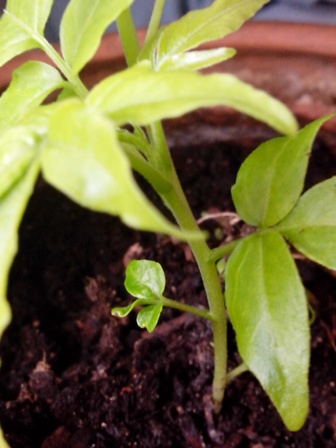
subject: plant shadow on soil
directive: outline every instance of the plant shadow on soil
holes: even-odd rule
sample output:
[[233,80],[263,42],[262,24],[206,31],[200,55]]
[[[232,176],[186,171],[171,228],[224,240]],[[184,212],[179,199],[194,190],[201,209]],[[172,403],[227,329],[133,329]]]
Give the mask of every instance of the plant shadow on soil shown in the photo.
[[[336,361],[335,345],[336,325],[336,276],[311,263],[297,261],[317,316],[312,327],[312,362],[310,374],[310,413],[304,428],[296,433],[288,432],[256,380],[247,372],[228,385],[223,411],[217,416],[212,416],[210,403],[213,362],[210,325],[206,321],[171,310],[164,310],[159,326],[150,336],[135,325],[135,313],[121,321],[111,316],[110,311],[113,306],[130,303],[123,286],[125,264],[132,258],[145,258],[160,261],[167,275],[166,295],[196,306],[207,306],[199,274],[186,246],[168,238],[130,230],[121,224],[118,219],[87,211],[75,205],[40,180],[24,218],[20,233],[20,252],[15,261],[10,277],[9,294],[14,317],[1,343],[2,370],[0,384],[0,411],[1,423],[11,448],[69,448],[152,447],[197,448],[206,447],[237,448],[292,448],[334,447],[336,443]],[[233,210],[229,192],[242,159],[270,132],[259,126],[252,135],[239,130],[236,137],[227,130],[214,139],[212,123],[208,122],[208,129],[201,139],[196,135],[193,140],[183,140],[186,131],[171,133],[170,140],[175,147],[174,157],[195,216],[200,216],[203,211]],[[335,174],[336,139],[331,150],[325,139],[319,138],[314,147],[307,186]],[[222,238],[236,237],[245,230],[242,224],[212,222],[204,226],[212,236],[212,244],[220,232]],[[239,363],[233,331],[229,329],[230,369]]]

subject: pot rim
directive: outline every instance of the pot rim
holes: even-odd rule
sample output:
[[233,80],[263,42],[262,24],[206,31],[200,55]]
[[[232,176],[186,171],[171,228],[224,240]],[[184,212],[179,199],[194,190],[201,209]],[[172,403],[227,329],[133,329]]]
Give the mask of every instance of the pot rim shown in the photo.
[[[336,58],[336,26],[326,25],[288,22],[251,21],[246,23],[237,31],[221,39],[206,44],[202,46],[204,48],[226,46],[231,46],[241,52],[246,51],[252,51],[260,53],[272,52],[274,54],[283,54],[287,52],[293,53],[312,54],[325,57]],[[97,52],[89,64],[91,71],[96,64],[100,65],[112,59],[124,59],[122,47],[119,37],[116,33],[110,33],[105,35]],[[12,71],[23,63],[29,60],[38,60],[50,63],[49,59],[40,49],[34,49],[26,52],[18,56],[3,66],[0,82],[0,90],[3,91],[10,81],[11,77]],[[138,29],[139,40],[143,42],[145,35],[145,29]],[[60,46],[56,43],[55,48],[60,53]]]

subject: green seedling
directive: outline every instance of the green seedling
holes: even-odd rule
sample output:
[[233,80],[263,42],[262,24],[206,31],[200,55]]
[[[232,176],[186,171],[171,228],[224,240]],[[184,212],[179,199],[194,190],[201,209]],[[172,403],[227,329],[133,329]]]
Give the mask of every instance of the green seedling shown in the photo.
[[[0,24],[0,66],[27,50],[38,48],[49,57],[50,63],[35,61],[26,62],[14,71],[11,83],[0,98],[0,328],[1,335],[12,316],[6,295],[9,271],[18,246],[18,228],[37,179],[40,174],[52,185],[79,204],[92,210],[119,216],[123,222],[132,228],[171,235],[188,243],[198,265],[209,303],[209,310],[188,306],[164,297],[165,278],[161,266],[151,261],[133,261],[127,269],[126,288],[137,299],[130,306],[112,310],[115,315],[124,316],[137,306],[142,307],[138,314],[138,324],[153,332],[164,305],[211,320],[213,331],[214,366],[213,393],[214,409],[220,411],[227,381],[248,368],[259,380],[289,429],[296,430],[302,426],[308,409],[309,324],[306,299],[303,287],[288,248],[288,242],[308,257],[330,268],[336,268],[335,178],[323,182],[302,195],[309,154],[316,132],[328,117],[322,118],[298,132],[296,120],[286,106],[269,95],[228,74],[201,74],[196,71],[233,57],[234,50],[225,48],[216,50],[198,49],[199,45],[222,37],[236,30],[268,0],[214,0],[210,6],[187,14],[175,22],[165,26],[159,25],[165,0],[156,0],[144,44],[138,42],[130,10],[133,0],[70,0],[60,23],[60,53],[44,38],[44,29],[53,4],[52,0],[8,0]],[[189,207],[175,170],[160,120],[177,117],[198,108],[225,105],[263,121],[285,136],[263,144],[242,165],[232,193],[237,212],[245,222],[256,228],[253,235],[213,250],[208,245]],[[90,92],[81,80],[81,71],[93,56],[108,25],[116,20],[128,68],[101,81]],[[167,220],[146,197],[132,176],[135,170],[148,181],[175,218],[174,224]],[[227,372],[227,311],[234,327],[243,364],[231,372]],[[44,104],[52,92],[60,93],[53,103]],[[218,262],[224,272],[225,292],[217,268]],[[0,446],[7,447],[5,440],[0,439]]]
[[[259,146],[243,163],[238,173],[236,182],[232,189],[232,196],[236,209],[243,221],[256,228],[254,233],[210,251],[206,263],[224,264],[218,272],[223,273],[225,284],[224,297],[227,311],[236,334],[238,349],[243,362],[232,371],[223,373],[225,379],[223,387],[238,374],[248,369],[256,376],[274,404],[287,427],[292,430],[297,430],[303,425],[308,411],[308,373],[310,353],[309,308],[305,291],[289,248],[289,243],[307,257],[331,269],[336,269],[336,176],[320,183],[302,195],[312,144],[318,130],[333,114],[319,119],[305,127],[294,136],[273,139]],[[146,260],[132,261],[127,268],[125,286],[129,293],[138,298],[131,306],[112,309],[113,314],[125,316],[137,305],[145,306],[138,315],[138,324],[153,332],[153,324],[158,322],[159,314],[164,306],[176,307],[162,296],[165,285],[163,272],[155,262]],[[187,311],[215,322],[216,316],[212,311],[202,316],[203,310],[190,307]],[[139,323],[139,314],[145,311],[150,324],[143,325],[143,318]],[[153,292],[154,284],[157,291]]]

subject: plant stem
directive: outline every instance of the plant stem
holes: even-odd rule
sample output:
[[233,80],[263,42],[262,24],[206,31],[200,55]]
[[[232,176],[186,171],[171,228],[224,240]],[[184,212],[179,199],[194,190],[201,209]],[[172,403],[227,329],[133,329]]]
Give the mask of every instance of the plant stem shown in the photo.
[[174,177],[175,170],[174,169],[166,139],[162,124],[161,122],[156,122],[150,125],[147,129],[151,143],[152,143],[153,149],[149,155],[148,154],[150,163],[154,165],[158,171],[162,173],[166,178]]
[[154,36],[159,28],[163,11],[165,3],[165,0],[156,0],[149,25],[145,40],[145,44],[151,40]]
[[[206,293],[212,318],[214,357],[213,399],[215,407],[215,411],[219,413],[224,396],[224,392],[226,380],[227,362],[227,333],[226,312],[224,304],[224,300],[218,273],[214,261],[208,261],[211,252],[205,240],[198,241],[189,241],[189,244],[199,268],[203,283]],[[190,209],[179,182],[175,175],[174,189],[161,196],[166,204],[169,208],[180,226],[186,232],[195,231],[199,229]]]
[[232,241],[212,250],[211,251],[208,261],[212,261],[216,262],[217,261],[223,257],[232,253],[235,248],[238,244],[243,238],[240,238],[240,239]]
[[211,313],[209,313],[209,311],[194,307],[177,301],[166,298],[164,298],[164,306],[180,310],[197,316],[208,320],[213,321],[213,317]]
[[163,177],[159,171],[152,167],[134,147],[128,144],[124,144],[123,148],[131,164],[132,168],[146,179],[159,194],[163,194],[172,188],[171,183]]
[[119,34],[122,44],[125,56],[126,61],[128,66],[132,66],[136,63],[140,48],[135,27],[134,24],[130,8],[127,8],[117,19],[117,25]]
[[57,52],[49,43],[44,37],[43,40],[43,50],[59,69],[67,79],[70,83],[77,96],[83,100],[87,97],[88,91],[86,87],[82,82],[78,76],[79,75],[73,76],[70,69],[62,58]]
[[[209,260],[211,252],[205,240],[189,241],[189,244],[199,268],[208,300],[212,322],[213,332],[214,361],[213,396],[215,411],[219,412],[224,396],[227,366],[227,329],[225,305],[219,277],[214,260]],[[194,218],[176,173],[166,141],[161,122],[155,122],[148,130],[153,149],[148,156],[148,160],[161,175],[172,183],[172,188],[160,195],[163,201],[173,214],[181,229],[187,232],[199,232],[200,230]],[[135,63],[139,50],[139,46],[130,11],[126,10],[118,21],[118,28],[125,52],[128,65]]]
[[226,384],[233,380],[235,378],[239,375],[249,370],[248,366],[244,363],[240,364],[240,365],[233,369],[229,372],[228,373],[226,377]]

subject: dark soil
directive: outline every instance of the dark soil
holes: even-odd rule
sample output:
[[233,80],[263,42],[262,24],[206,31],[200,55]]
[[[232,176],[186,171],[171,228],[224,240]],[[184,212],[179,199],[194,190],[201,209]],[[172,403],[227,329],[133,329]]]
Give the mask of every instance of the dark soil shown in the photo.
[[[147,258],[162,262],[167,278],[166,296],[201,306],[207,306],[199,274],[187,248],[167,238],[131,231],[114,218],[89,212],[75,205],[41,181],[31,201],[21,229],[20,250],[12,270],[9,291],[14,317],[1,345],[2,369],[0,385],[0,415],[5,434],[12,448],[65,448],[156,447],[193,448],[210,447],[233,448],[331,448],[336,446],[336,279],[334,275],[313,264],[300,260],[299,267],[317,315],[312,327],[312,361],[310,375],[311,406],[309,416],[302,430],[296,433],[288,432],[256,380],[248,373],[244,373],[228,386],[223,411],[218,415],[212,415],[210,400],[213,363],[210,326],[206,321],[166,309],[156,330],[151,335],[141,330],[135,325],[135,314],[120,321],[110,315],[111,307],[130,302],[123,285],[125,263],[132,258]],[[204,211],[233,210],[229,192],[239,165],[250,149],[268,134],[260,127],[254,128],[253,135],[243,123],[238,133],[244,149],[239,148],[228,121],[226,133],[217,130],[215,139],[213,117],[207,113],[205,124],[205,140],[197,135],[193,141],[182,140],[178,130],[170,137],[177,147],[175,153],[178,168],[183,170],[183,182],[196,217]],[[313,154],[308,185],[335,174],[336,140],[322,134]],[[245,230],[241,224],[232,225],[229,220],[204,225],[213,235],[211,240],[232,238]],[[230,329],[230,369],[239,363],[233,334]]]

